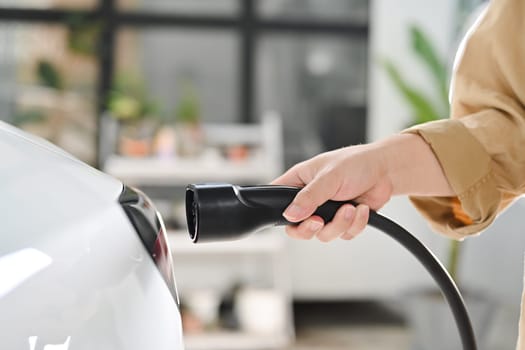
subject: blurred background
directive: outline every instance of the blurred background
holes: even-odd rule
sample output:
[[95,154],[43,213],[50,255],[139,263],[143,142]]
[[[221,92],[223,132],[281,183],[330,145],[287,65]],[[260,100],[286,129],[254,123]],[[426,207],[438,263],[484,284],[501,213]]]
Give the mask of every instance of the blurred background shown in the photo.
[[[192,247],[186,235],[183,198],[185,184],[199,182],[266,184],[290,166],[323,151],[380,139],[416,123],[448,116],[448,83],[455,51],[470,22],[483,4],[481,0],[141,0],[0,0],[0,119],[45,138],[92,165],[144,190],[154,199],[168,226],[179,291],[181,295],[187,349],[460,349],[454,324],[447,308],[433,292],[435,286],[421,266],[390,239],[371,229],[352,242],[339,241],[328,244],[290,240],[277,228],[240,242]],[[522,283],[525,239],[520,222],[523,202],[516,202],[486,233],[457,245],[431,231],[405,198],[394,198],[382,211],[423,240],[452,271],[466,297],[483,350],[515,347]]]

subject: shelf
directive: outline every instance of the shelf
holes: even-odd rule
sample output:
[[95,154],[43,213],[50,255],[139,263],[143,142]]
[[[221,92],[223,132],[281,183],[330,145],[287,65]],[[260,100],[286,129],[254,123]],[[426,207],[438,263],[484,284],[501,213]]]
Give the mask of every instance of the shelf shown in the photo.
[[168,239],[172,253],[181,254],[271,254],[285,250],[286,244],[286,237],[282,229],[271,229],[271,231],[260,232],[241,240],[225,242],[194,244],[190,239],[186,230],[168,231]]
[[290,342],[290,337],[282,334],[278,335],[273,334],[269,335],[250,334],[239,332],[210,332],[197,335],[188,335],[184,337],[186,350],[207,350],[211,349],[216,350],[237,350],[281,348],[286,347]]
[[245,183],[253,183],[257,184],[269,182],[275,177],[277,164],[272,164],[257,158],[245,161],[241,163],[218,159],[172,159],[150,158],[131,158],[112,155],[107,159],[104,170],[111,175],[129,184],[152,185],[185,185],[189,183],[210,182]]
[[[143,158],[136,158],[119,156],[115,154],[106,154],[104,158],[104,171],[128,184],[146,186],[183,186],[189,183],[205,183],[214,182],[248,184],[266,184],[282,173],[283,158],[282,133],[281,118],[277,113],[269,111],[263,115],[260,123],[251,125],[239,124],[203,124],[203,130],[205,134],[206,146],[201,155],[193,158],[159,158],[155,157]],[[233,161],[224,158],[218,149],[227,145],[236,145],[243,144],[254,146],[247,159],[240,161]],[[115,145],[107,145],[109,152],[114,152]]]

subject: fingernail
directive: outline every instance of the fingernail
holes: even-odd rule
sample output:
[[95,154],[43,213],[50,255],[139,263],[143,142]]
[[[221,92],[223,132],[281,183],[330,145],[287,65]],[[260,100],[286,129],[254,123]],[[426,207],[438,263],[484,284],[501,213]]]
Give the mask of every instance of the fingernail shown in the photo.
[[344,216],[345,220],[349,221],[350,220],[354,217],[356,209],[352,206],[348,205],[345,209]]
[[284,211],[283,215],[286,219],[290,221],[299,220],[304,216],[304,212],[303,208],[296,204],[292,204]]
[[310,230],[310,231],[315,232],[319,231],[322,227],[323,225],[324,224],[318,221],[311,221],[308,226]]
[[364,216],[369,211],[369,207],[367,205],[363,204],[358,207],[360,207],[359,211],[360,211],[359,215]]

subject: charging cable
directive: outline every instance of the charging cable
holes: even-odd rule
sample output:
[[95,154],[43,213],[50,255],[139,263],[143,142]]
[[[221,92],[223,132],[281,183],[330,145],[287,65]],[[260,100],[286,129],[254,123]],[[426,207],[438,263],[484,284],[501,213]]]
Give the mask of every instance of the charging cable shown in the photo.
[[[195,243],[199,242],[229,240],[238,239],[248,234],[269,226],[295,224],[289,222],[282,216],[283,212],[292,201],[300,189],[295,187],[279,186],[239,186],[228,184],[203,184],[201,185],[188,185],[186,192],[186,214],[190,237]],[[448,303],[455,319],[464,350],[476,350],[475,334],[463,299],[455,283],[447,271],[430,250],[421,242],[402,227],[391,220],[371,210],[368,224],[390,236],[398,242],[417,258],[435,280]],[[346,203],[357,204],[351,201],[340,202],[336,201],[328,201],[318,208],[314,214],[322,217],[325,222],[331,221],[339,207]]]

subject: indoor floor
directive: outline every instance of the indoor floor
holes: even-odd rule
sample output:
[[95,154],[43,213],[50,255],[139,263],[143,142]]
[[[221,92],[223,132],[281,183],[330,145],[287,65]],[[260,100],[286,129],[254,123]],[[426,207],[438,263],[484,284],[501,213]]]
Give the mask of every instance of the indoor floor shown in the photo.
[[[402,310],[396,310],[396,306],[392,307],[387,303],[365,302],[357,302],[353,303],[328,303],[304,304],[300,303],[295,305],[295,313],[297,342],[286,350],[424,350],[413,348],[411,331],[402,318]],[[495,313],[493,326],[491,332],[485,335],[484,341],[478,345],[480,350],[493,350],[514,349],[517,331],[517,310],[510,310],[503,307]]]

